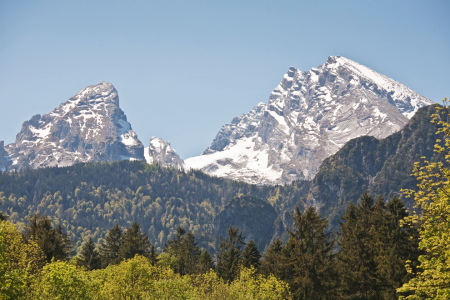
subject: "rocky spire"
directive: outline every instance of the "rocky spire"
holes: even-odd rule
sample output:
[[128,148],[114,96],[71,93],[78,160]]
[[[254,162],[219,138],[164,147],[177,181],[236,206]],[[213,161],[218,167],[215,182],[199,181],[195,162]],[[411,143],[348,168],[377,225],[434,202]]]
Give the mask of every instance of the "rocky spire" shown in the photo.
[[104,82],[84,88],[67,101],[51,112],[42,116],[38,115],[33,116],[30,120],[23,123],[21,130],[17,135],[15,143],[7,145],[5,148],[13,162],[11,168],[18,169],[28,166],[34,168],[71,165],[76,162],[109,161],[124,159],[144,159],[143,146],[132,129],[124,113],[119,107],[119,99],[117,91],[112,84]]

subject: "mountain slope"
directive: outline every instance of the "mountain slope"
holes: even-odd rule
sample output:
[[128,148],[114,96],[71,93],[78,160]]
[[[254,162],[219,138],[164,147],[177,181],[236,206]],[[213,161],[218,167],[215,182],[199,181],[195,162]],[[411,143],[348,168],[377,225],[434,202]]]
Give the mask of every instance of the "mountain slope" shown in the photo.
[[235,228],[238,227],[242,232],[246,242],[253,239],[261,251],[269,244],[274,233],[273,224],[278,216],[274,208],[267,202],[251,196],[236,196],[229,201],[215,218],[214,217],[212,233],[216,236],[220,236],[224,238],[228,237],[228,229],[231,225]]
[[[313,205],[320,209],[321,213],[333,222],[333,226],[337,226],[338,217],[343,215],[345,210],[350,202],[355,203],[366,189],[373,195],[381,195],[387,200],[391,199],[395,193],[401,197],[400,189],[416,189],[416,181],[411,175],[414,163],[421,161],[421,157],[425,157],[431,161],[443,161],[443,157],[436,154],[433,150],[437,138],[443,139],[442,135],[436,135],[437,128],[431,121],[431,115],[435,113],[435,105],[421,108],[411,119],[402,130],[380,140],[368,136],[356,138],[350,141],[335,154],[324,160],[312,183],[305,202],[308,205]],[[412,199],[404,199],[406,206],[412,210]]]
[[132,129],[124,113],[119,107],[119,99],[117,91],[111,83],[102,82],[96,85],[85,87],[73,97],[48,114],[33,116],[30,120],[23,123],[21,131],[17,135],[15,143],[10,144],[5,147],[13,164],[8,168],[21,169],[28,166],[34,168],[71,165],[76,162],[109,161],[124,159],[144,159],[143,146]]
[[431,104],[431,101],[403,85],[351,60],[338,56],[331,56],[324,64],[307,72],[291,67],[285,75],[280,83],[270,95],[268,104],[259,104],[248,113],[234,119],[231,123],[223,126],[210,146],[202,155],[185,160],[187,168],[200,169],[210,174],[258,184],[282,184],[301,179],[311,180],[317,172],[323,160],[336,152],[348,141],[356,137],[368,135],[377,138],[383,138],[401,129],[420,107]]

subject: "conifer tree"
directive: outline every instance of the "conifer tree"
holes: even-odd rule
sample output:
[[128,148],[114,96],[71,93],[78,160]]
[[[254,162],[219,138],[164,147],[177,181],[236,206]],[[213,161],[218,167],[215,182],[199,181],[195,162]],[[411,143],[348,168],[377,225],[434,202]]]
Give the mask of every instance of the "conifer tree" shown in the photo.
[[198,259],[197,268],[197,273],[200,274],[208,273],[211,269],[215,269],[214,268],[213,260],[210,254],[207,250],[202,250],[200,255]]
[[278,238],[270,244],[267,252],[263,255],[261,264],[261,268],[260,270],[263,275],[267,276],[271,274],[277,277],[280,277],[281,269],[282,258],[281,254],[282,250],[282,241]]
[[86,267],[87,270],[92,270],[99,269],[101,266],[101,262],[99,254],[97,250],[96,248],[95,250],[95,245],[93,240],[90,236],[87,241],[83,244],[80,254],[80,256],[77,261],[77,265]]
[[192,274],[196,273],[196,269],[201,252],[197,242],[195,240],[195,236],[190,230],[186,235],[186,230],[180,226],[177,229],[177,233],[173,239],[168,241],[165,245],[164,251],[168,253],[175,258],[176,262],[175,271],[181,275]]
[[411,276],[405,267],[405,262],[410,261],[411,268],[417,269],[418,262],[418,258],[421,252],[418,248],[419,242],[419,237],[417,227],[410,224],[401,224],[402,220],[408,217],[409,215],[401,199],[395,196],[386,204],[386,210],[383,229],[378,231],[385,241],[383,248],[384,255],[379,255],[378,263],[378,271],[380,275],[384,280],[386,285],[384,295],[384,299],[397,299],[398,295],[396,289],[400,287],[409,280]]
[[260,251],[259,253],[258,248],[254,241],[251,239],[245,246],[244,250],[242,254],[242,265],[244,268],[248,268],[253,267],[257,270],[260,268],[261,264],[260,260],[261,256]]
[[110,264],[115,264],[119,263],[118,255],[119,249],[122,243],[123,231],[117,222],[112,229],[111,228],[105,237],[106,243],[102,243],[99,250],[99,253],[103,269]]
[[360,203],[356,206],[351,202],[343,218],[344,222],[340,223],[341,234],[340,235],[340,251],[338,257],[338,268],[340,273],[341,285],[341,296],[345,299],[381,299],[376,260],[375,256],[376,252],[371,233],[372,224],[371,219],[371,212],[373,208],[373,198],[366,192],[361,196]]
[[220,237],[220,241],[219,246],[220,250],[217,256],[217,272],[219,276],[228,282],[232,282],[238,274],[239,270],[239,266],[241,262],[242,252],[242,247],[245,245],[244,240],[242,233],[238,228],[233,228],[231,225],[228,230],[228,238],[224,238]]
[[149,258],[151,253],[151,243],[147,234],[141,232],[141,227],[136,221],[132,223],[131,227],[127,228],[123,235],[121,244],[118,250],[118,257],[119,261],[126,259],[134,258],[135,255],[141,255]]
[[281,278],[288,282],[294,299],[333,299],[333,291],[335,290],[336,282],[334,266],[334,257],[332,253],[334,245],[334,240],[329,233],[324,233],[328,225],[328,220],[319,215],[314,207],[309,206],[303,214],[297,206],[292,217],[294,222],[293,229],[288,231],[290,236],[288,241],[281,251]]
[[366,191],[362,196],[359,205],[350,204],[343,218],[345,222],[341,222],[341,235],[340,246],[341,250],[338,255],[338,265],[341,281],[341,296],[345,298],[372,299],[398,299],[396,289],[408,280],[409,276],[404,265],[407,260],[411,262],[411,265],[416,266],[419,253],[417,249],[418,241],[418,234],[416,228],[407,224],[401,228],[401,220],[409,215],[402,202],[396,195],[386,206],[383,197],[379,197],[374,205],[373,199]]
[[42,250],[48,262],[51,262],[52,259],[59,260],[68,260],[74,254],[72,242],[64,231],[61,224],[53,228],[51,221],[47,216],[42,216],[37,213],[28,217],[29,224],[26,226],[24,236],[26,240],[34,240]]

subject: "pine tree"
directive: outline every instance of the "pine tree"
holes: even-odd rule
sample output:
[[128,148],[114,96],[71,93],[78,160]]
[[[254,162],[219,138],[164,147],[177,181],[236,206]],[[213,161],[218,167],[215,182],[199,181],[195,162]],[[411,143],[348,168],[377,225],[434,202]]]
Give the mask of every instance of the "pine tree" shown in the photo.
[[186,234],[185,229],[180,226],[177,229],[177,233],[173,239],[168,241],[165,245],[164,251],[168,253],[175,258],[176,262],[175,271],[181,275],[192,274],[196,273],[197,266],[201,251],[198,244],[195,240],[195,235],[190,231]]
[[395,196],[386,205],[385,221],[384,230],[379,231],[385,238],[385,245],[384,247],[386,254],[379,259],[378,264],[378,269],[381,277],[385,279],[386,286],[384,294],[385,299],[398,299],[398,294],[395,290],[411,279],[411,274],[408,273],[404,262],[409,261],[412,269],[417,270],[419,255],[423,253],[418,249],[419,243],[419,235],[416,226],[406,223],[401,226],[400,222],[409,215],[401,199]]
[[200,255],[198,259],[197,268],[197,273],[199,274],[203,274],[208,272],[212,269],[214,269],[213,259],[212,258],[210,254],[207,250],[202,250]]
[[261,255],[255,242],[251,239],[245,246],[244,250],[242,254],[242,265],[244,268],[248,268],[253,267],[257,270],[260,268],[261,264],[260,260],[261,256]]
[[270,244],[266,252],[263,256],[260,270],[262,274],[267,276],[271,274],[277,277],[280,277],[281,269],[282,258],[281,253],[283,248],[282,245],[282,241],[278,238]]
[[87,270],[92,270],[99,269],[101,266],[101,262],[99,254],[97,250],[96,248],[95,250],[95,245],[93,240],[91,236],[88,239],[83,245],[81,250],[79,259],[77,261],[77,265],[86,267]]
[[406,224],[401,228],[400,221],[408,214],[401,200],[395,196],[386,206],[383,197],[379,197],[374,205],[373,198],[365,192],[361,197],[361,201],[357,206],[350,204],[343,218],[345,222],[341,222],[341,235],[340,246],[341,250],[338,256],[338,265],[341,281],[340,291],[343,298],[374,299],[398,299],[396,289],[409,279],[405,265],[406,260],[411,261],[413,266],[417,266],[418,252],[417,248],[418,242],[417,230],[413,227]]
[[239,266],[241,262],[242,252],[242,247],[245,245],[244,240],[242,233],[238,228],[233,228],[231,225],[228,230],[228,238],[224,238],[220,237],[220,241],[219,246],[220,250],[217,256],[217,272],[219,276],[228,282],[232,282],[238,274],[239,270]]
[[48,263],[53,259],[58,260],[68,260],[74,254],[72,242],[64,231],[61,224],[53,228],[51,221],[47,216],[42,216],[39,214],[35,214],[28,217],[29,224],[26,226],[24,236],[27,241],[31,239],[35,241],[44,253]]
[[380,292],[378,284],[379,280],[377,272],[377,266],[375,258],[375,251],[372,237],[370,231],[372,226],[371,221],[371,213],[373,206],[373,199],[366,191],[361,197],[361,202],[356,206],[351,203],[348,208],[343,218],[344,222],[340,223],[341,234],[340,237],[340,251],[338,257],[338,267],[340,272],[341,284],[341,296],[345,299],[380,299]]
[[102,267],[105,268],[110,264],[116,264],[120,262],[118,256],[119,249],[122,243],[123,231],[117,222],[112,229],[111,228],[105,237],[106,243],[102,243],[99,250],[99,254],[101,259]]
[[137,255],[141,255],[146,257],[150,257],[151,251],[151,244],[146,232],[145,234],[141,232],[141,226],[135,221],[124,233],[122,238],[122,242],[118,250],[118,260],[121,261],[125,259],[133,258]]
[[155,266],[157,264],[158,260],[158,254],[155,249],[155,246],[152,244],[151,244],[149,253],[147,257],[151,264],[151,265]]
[[314,207],[309,206],[303,214],[297,206],[292,217],[294,222],[293,231],[289,230],[289,239],[281,251],[281,278],[288,282],[294,299],[333,299],[333,291],[335,290],[336,280],[334,266],[334,257],[332,253],[334,245],[334,240],[330,233],[324,233],[328,225],[328,220],[320,216],[316,211]]

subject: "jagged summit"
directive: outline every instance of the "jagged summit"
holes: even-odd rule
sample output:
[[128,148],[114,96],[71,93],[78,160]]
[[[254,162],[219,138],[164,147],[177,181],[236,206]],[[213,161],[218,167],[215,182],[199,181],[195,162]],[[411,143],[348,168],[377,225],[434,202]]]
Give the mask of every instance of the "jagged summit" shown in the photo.
[[67,166],[76,162],[109,161],[124,159],[144,159],[143,146],[132,129],[124,113],[119,107],[119,99],[117,91],[111,83],[101,82],[99,84],[86,87],[48,114],[33,116],[30,120],[23,123],[21,131],[17,134],[15,143],[9,144],[5,148],[12,162],[10,168],[19,169],[28,166],[35,168],[55,166]]
[[150,164],[157,162],[164,167],[172,167],[176,168],[180,170],[184,170],[185,166],[183,161],[178,155],[172,147],[171,149],[170,142],[165,142],[161,139],[153,136],[150,140],[149,147],[145,148],[144,152],[145,160]]
[[268,103],[257,106],[248,113],[236,118],[230,123],[223,126],[210,146],[202,155],[185,160],[187,168],[200,169],[211,174],[258,184],[282,184],[301,179],[312,179],[317,172],[322,161],[337,151],[349,140],[359,136],[368,135],[378,138],[383,138],[401,129],[420,107],[431,104],[431,101],[396,81],[342,56],[330,56],[325,63],[306,72],[290,67],[279,84],[270,95]]

